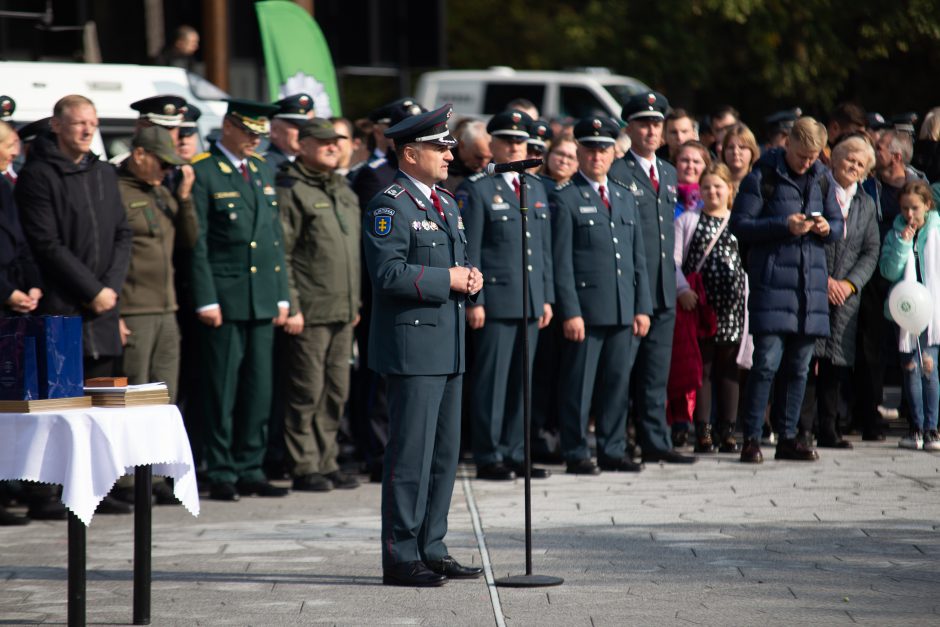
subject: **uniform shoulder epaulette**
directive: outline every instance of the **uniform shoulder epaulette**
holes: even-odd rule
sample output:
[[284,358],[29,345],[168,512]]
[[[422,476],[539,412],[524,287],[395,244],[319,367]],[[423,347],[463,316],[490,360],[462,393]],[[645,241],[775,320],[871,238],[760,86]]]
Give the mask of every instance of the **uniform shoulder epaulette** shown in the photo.
[[572,182],[569,178],[569,180],[555,187],[555,191],[560,191],[566,188],[572,184]]
[[467,180],[474,183],[482,179],[487,176],[485,172],[480,172],[470,176],[465,180]]
[[441,186],[437,185],[435,185],[435,189],[440,192],[442,192],[454,199],[456,200],[456,196],[449,190]]
[[251,152],[250,151],[249,156],[256,158],[262,162],[266,162],[266,158],[260,154],[256,152]]
[[402,194],[405,191],[404,188],[397,184],[393,184],[383,191],[384,194],[392,198],[396,198]]
[[368,164],[369,169],[375,169],[384,165],[387,161],[386,157],[382,157]]
[[194,164],[200,161],[204,160],[210,156],[211,156],[211,153],[207,151],[200,153],[196,155],[190,160],[190,164]]

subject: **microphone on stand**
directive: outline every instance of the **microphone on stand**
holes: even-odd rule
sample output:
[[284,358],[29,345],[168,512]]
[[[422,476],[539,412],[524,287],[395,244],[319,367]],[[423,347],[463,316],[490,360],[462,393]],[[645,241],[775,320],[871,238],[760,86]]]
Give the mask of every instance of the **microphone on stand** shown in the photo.
[[539,158],[536,159],[529,159],[499,164],[491,163],[487,165],[485,170],[488,175],[492,175],[507,172],[523,172],[529,169],[543,165],[543,160]]

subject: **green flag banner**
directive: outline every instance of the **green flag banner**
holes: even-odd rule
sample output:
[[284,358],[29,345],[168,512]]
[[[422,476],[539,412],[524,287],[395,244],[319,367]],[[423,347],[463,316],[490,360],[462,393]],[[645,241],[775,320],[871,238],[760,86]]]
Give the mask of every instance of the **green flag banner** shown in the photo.
[[271,101],[302,92],[311,95],[317,117],[325,118],[342,115],[335,71],[328,45],[320,28],[310,14],[290,0],[268,0],[255,3],[260,29]]

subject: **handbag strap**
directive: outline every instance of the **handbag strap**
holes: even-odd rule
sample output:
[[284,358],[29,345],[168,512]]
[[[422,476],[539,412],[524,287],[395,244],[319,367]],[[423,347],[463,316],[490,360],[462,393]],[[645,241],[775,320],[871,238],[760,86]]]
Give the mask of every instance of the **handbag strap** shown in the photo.
[[726,216],[723,220],[717,232],[704,252],[703,256],[696,265],[695,272],[699,273],[709,255],[714,248],[728,224],[730,216]]

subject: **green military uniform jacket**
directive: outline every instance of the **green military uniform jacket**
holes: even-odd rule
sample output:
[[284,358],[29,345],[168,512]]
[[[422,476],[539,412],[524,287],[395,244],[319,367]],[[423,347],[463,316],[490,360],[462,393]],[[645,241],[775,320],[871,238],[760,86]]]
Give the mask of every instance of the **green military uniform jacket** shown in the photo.
[[361,213],[358,200],[343,176],[335,173],[319,173],[305,167],[299,160],[284,164],[277,177],[277,196],[281,211],[284,251],[288,269],[288,282],[290,290],[291,314],[302,313],[306,324],[350,323],[358,315],[360,304],[360,281]]
[[121,315],[168,313],[177,311],[177,301],[174,283],[173,253],[176,245],[189,249],[194,245],[199,232],[192,196],[179,203],[164,185],[153,186],[133,175],[127,168],[126,164],[119,169],[118,187],[127,216],[127,221],[133,233],[131,260],[121,294]]
[[199,225],[199,234],[193,251],[192,276],[194,303],[197,308],[219,303],[224,321],[242,321],[272,318],[278,314],[278,302],[289,300],[287,277],[277,199],[272,172],[258,155],[248,157],[249,178],[248,182],[218,147],[214,145],[210,151],[196,156],[192,161],[196,176],[193,194]]
[[466,253],[466,238],[455,200],[443,187],[435,187],[447,219],[443,221],[431,204],[406,175],[399,171],[394,183],[372,199],[363,217],[363,241],[365,258],[373,291],[373,308],[370,331],[369,367],[379,373],[397,375],[447,375],[463,373],[465,366],[465,295],[450,289],[450,267],[471,265]]

